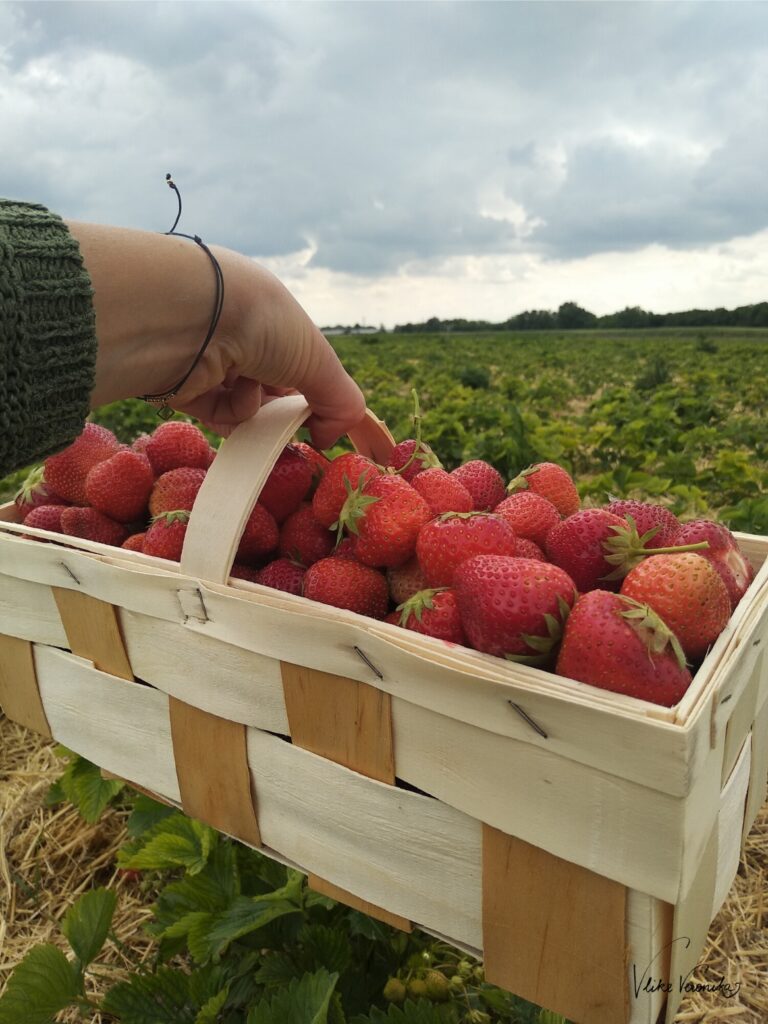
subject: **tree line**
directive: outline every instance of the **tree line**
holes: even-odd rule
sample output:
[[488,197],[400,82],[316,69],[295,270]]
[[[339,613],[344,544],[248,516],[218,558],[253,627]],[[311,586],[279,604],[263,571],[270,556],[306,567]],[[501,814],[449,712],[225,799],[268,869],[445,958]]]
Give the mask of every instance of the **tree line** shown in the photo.
[[401,333],[502,331],[513,330],[629,329],[670,327],[768,327],[768,302],[747,305],[728,310],[722,307],[710,310],[696,309],[672,313],[654,313],[637,306],[627,307],[615,313],[599,316],[570,301],[561,304],[557,310],[527,310],[499,323],[480,320],[430,318],[422,323],[410,323],[394,326],[394,332]]

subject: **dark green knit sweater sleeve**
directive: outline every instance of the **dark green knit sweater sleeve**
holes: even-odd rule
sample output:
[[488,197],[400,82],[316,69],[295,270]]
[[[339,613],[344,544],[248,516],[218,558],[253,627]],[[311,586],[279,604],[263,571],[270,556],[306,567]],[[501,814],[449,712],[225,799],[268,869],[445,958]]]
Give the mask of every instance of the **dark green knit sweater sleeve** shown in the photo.
[[0,199],[0,477],[66,446],[82,431],[89,408],[89,397],[93,387],[97,346],[96,342],[91,282],[84,267],[77,243],[60,217],[40,205]]

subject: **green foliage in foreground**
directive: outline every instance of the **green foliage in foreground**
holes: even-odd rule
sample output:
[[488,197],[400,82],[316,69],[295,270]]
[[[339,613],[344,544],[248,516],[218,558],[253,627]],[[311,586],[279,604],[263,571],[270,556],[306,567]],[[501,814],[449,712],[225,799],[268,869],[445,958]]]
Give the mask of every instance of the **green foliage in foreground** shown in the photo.
[[[96,1009],[124,1024],[489,1024],[568,1024],[563,1020],[484,982],[482,965],[445,944],[418,932],[407,935],[308,889],[305,877],[222,835],[207,826],[127,788],[100,793],[102,807],[119,800],[131,812],[127,822],[129,839],[118,855],[118,865],[136,884],[147,885],[155,895],[154,914],[146,929],[155,941],[156,957],[150,965],[138,964],[133,975],[112,985],[100,1004],[86,995],[86,973],[112,935],[111,925],[117,894],[102,887],[83,894],[67,912],[61,929],[72,950],[69,957],[52,944],[35,947],[15,969],[0,1003],[0,1024],[48,1024],[59,1011],[73,1006],[87,1019]],[[94,818],[94,786],[75,787],[71,779],[91,778],[99,769],[67,751],[70,761],[64,776],[71,781],[55,784],[50,800],[71,799],[88,821]]]

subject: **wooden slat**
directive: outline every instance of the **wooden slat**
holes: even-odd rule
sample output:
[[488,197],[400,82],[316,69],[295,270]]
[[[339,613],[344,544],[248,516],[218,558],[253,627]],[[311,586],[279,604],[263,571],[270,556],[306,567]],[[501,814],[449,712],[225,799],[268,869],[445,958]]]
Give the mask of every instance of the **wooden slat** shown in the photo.
[[308,883],[310,888],[341,903],[400,930],[406,932],[412,932],[414,926],[407,919],[376,906],[333,884],[313,874],[309,874]]
[[293,743],[371,778],[394,785],[395,776],[390,695],[372,686],[346,678],[282,662],[281,667],[286,707]]
[[86,594],[64,588],[52,587],[53,592],[72,653],[91,661],[97,669],[123,679],[133,680],[134,676],[121,635],[115,607],[111,604],[96,599]]
[[170,807],[176,806],[172,801],[161,795],[149,789],[105,769],[101,769],[100,773],[103,779],[119,781],[127,785],[138,792],[158,802]]
[[625,948],[626,887],[554,856],[487,826],[483,826],[483,942],[486,979],[524,998],[584,1024],[623,1024],[629,1018],[629,998]]
[[744,842],[763,804],[768,797],[768,699],[766,699],[759,710],[752,729],[750,777],[749,781],[742,834],[742,842]]
[[185,813],[256,847],[262,844],[256,813],[247,758],[246,727],[206,712],[170,696],[169,711],[175,763],[182,803]]
[[38,686],[32,642],[5,635],[0,635],[0,705],[8,718],[50,739],[52,735]]

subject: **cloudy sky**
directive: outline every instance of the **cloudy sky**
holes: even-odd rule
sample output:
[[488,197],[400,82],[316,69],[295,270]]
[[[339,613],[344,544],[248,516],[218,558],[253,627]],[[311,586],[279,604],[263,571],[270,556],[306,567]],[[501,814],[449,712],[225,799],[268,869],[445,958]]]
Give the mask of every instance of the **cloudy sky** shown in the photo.
[[172,223],[176,204],[163,179],[171,170],[185,200],[181,229],[246,252],[275,270],[318,323],[394,324],[436,315],[500,320],[527,308],[553,308],[571,299],[600,314],[637,304],[656,311],[746,304],[768,299],[768,4],[760,2],[297,2],[0,2],[0,194],[43,202],[66,217],[164,231]]

